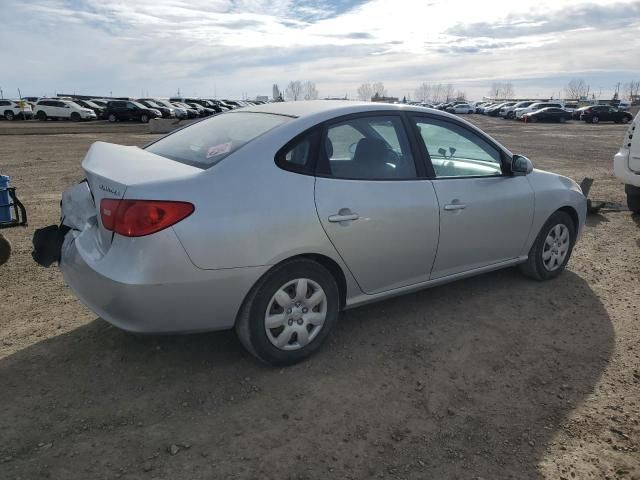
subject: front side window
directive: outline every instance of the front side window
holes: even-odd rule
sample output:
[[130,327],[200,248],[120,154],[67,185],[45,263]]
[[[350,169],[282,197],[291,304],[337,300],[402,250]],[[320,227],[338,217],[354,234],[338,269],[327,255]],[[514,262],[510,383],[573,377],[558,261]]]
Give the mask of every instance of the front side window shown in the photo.
[[196,123],[167,136],[150,145],[146,150],[178,162],[206,169],[214,165],[244,145],[267,132],[290,120],[288,116],[269,114],[240,112],[227,115],[213,116],[206,120]]
[[500,151],[478,135],[456,124],[435,119],[416,118],[416,124],[429,155],[437,178],[495,176],[502,174]]
[[406,134],[400,116],[372,116],[370,117],[359,117],[331,125],[327,128],[327,134],[321,149],[324,154],[320,157],[324,160],[319,172],[336,178],[376,180],[409,179],[416,177],[416,169]]

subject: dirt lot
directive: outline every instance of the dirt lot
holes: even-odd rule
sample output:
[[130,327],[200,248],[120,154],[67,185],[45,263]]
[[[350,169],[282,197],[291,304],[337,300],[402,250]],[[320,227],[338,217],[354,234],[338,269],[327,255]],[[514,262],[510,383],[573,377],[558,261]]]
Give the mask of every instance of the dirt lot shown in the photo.
[[[577,246],[567,272],[555,281],[540,284],[524,278],[514,269],[493,273],[346,312],[328,345],[307,362],[287,369],[275,369],[256,363],[229,332],[188,336],[137,337],[115,329],[83,307],[64,285],[59,270],[39,268],[30,258],[30,239],[33,229],[57,221],[61,190],[81,178],[80,160],[93,140],[141,145],[154,138],[133,127],[103,133],[0,135],[0,171],[11,176],[31,215],[29,228],[5,231],[14,246],[14,256],[0,271],[0,478],[5,479],[232,479],[410,478],[415,479],[640,479],[640,329],[640,219],[623,210],[590,217],[584,236]],[[624,125],[530,125],[476,116],[470,118],[514,151],[528,155],[537,166],[581,179],[586,175],[594,177],[593,197],[623,203],[623,187],[611,176],[612,157],[622,142]]]

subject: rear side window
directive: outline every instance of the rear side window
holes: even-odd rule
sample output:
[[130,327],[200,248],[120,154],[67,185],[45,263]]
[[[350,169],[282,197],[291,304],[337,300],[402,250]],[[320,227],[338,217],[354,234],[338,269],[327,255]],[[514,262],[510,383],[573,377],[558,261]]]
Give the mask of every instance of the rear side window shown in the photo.
[[178,162],[206,169],[214,165],[244,145],[267,132],[290,120],[290,117],[280,115],[257,113],[242,112],[225,115],[214,116],[185,128],[163,138],[149,146],[146,150]]

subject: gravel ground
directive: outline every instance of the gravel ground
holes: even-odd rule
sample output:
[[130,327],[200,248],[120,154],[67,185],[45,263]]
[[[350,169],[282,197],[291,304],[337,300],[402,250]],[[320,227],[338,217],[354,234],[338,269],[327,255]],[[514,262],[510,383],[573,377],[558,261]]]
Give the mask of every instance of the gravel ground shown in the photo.
[[[62,189],[81,178],[80,160],[93,140],[139,145],[155,138],[132,126],[94,133],[63,123],[30,135],[16,135],[7,122],[0,124],[0,171],[11,176],[30,213],[30,227],[4,231],[14,246],[13,257],[0,270],[0,475],[1,479],[206,479],[217,478],[280,479],[371,478],[444,479],[640,479],[640,376],[638,319],[640,312],[640,219],[622,208],[592,215],[564,275],[546,284],[526,280],[514,269],[492,273],[346,312],[328,344],[308,362],[282,370],[255,363],[230,332],[185,336],[137,337],[115,329],[82,306],[64,285],[57,268],[39,268],[30,258],[32,230],[57,221]],[[587,175],[595,178],[592,197],[623,204],[623,187],[612,175],[612,157],[623,140],[624,125],[530,125],[471,115],[472,120],[512,150],[529,156],[537,166],[580,179]]]

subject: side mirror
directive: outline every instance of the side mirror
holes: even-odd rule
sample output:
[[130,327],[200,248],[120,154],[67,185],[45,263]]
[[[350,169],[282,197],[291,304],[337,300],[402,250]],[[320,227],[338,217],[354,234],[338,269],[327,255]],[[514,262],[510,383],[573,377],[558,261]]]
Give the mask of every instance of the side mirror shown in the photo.
[[521,176],[529,174],[533,171],[533,165],[531,161],[527,157],[517,154],[512,157],[511,166],[511,171],[514,176]]

